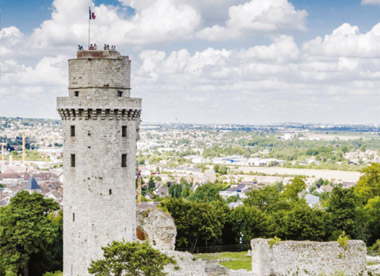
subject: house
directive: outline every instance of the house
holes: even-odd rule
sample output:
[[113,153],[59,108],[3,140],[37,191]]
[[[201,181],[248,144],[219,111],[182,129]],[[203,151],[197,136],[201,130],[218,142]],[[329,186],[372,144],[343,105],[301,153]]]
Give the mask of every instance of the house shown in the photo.
[[312,207],[313,207],[319,204],[319,200],[321,199],[317,196],[315,196],[311,194],[306,194],[304,197],[304,198],[309,206]]
[[167,197],[168,195],[168,187],[162,186],[156,189],[155,190],[153,193],[160,197]]
[[220,191],[219,194],[221,196],[225,199],[231,196],[237,196],[240,198],[246,198],[246,192],[250,191],[252,188],[253,187],[249,185],[239,184],[238,185],[234,185],[231,187],[223,191]]
[[23,172],[19,173],[4,173],[0,174],[0,181],[4,184],[12,186],[14,186],[18,184],[25,184],[30,178],[31,177],[29,173]]
[[42,189],[41,188],[36,181],[34,177],[31,177],[28,182],[24,188],[26,190],[30,193],[39,192],[41,192]]

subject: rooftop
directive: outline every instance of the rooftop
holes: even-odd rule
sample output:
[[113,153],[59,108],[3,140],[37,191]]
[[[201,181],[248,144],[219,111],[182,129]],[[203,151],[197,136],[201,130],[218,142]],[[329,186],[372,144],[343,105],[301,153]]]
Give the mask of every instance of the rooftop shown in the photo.
[[77,58],[96,58],[113,59],[120,58],[121,56],[119,52],[115,50],[78,50],[77,53]]
[[34,178],[35,177],[31,177],[25,187],[25,189],[34,190],[41,189],[41,187],[39,186]]

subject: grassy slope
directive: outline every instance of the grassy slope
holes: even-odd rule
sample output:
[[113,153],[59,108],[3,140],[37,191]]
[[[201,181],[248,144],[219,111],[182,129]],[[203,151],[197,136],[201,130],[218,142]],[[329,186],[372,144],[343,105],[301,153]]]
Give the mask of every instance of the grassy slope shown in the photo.
[[196,254],[195,257],[199,259],[214,260],[221,260],[220,264],[226,267],[227,268],[235,270],[241,269],[245,269],[249,271],[251,271],[252,267],[251,266],[252,259],[250,256],[246,256],[247,252],[247,251],[243,252],[225,252],[221,253],[203,254]]

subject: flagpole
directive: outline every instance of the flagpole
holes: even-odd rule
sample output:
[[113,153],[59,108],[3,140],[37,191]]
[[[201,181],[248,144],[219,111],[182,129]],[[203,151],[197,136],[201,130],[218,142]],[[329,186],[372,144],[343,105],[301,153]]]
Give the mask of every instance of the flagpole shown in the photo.
[[89,16],[88,30],[88,50],[90,46],[90,21],[91,21]]

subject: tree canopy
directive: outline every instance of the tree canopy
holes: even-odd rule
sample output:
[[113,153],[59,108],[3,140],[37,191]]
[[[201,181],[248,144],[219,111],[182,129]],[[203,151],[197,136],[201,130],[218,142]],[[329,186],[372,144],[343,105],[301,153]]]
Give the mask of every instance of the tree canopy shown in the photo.
[[5,271],[11,271],[15,273],[19,273],[23,270],[26,275],[29,269],[32,275],[40,275],[46,271],[52,271],[61,269],[63,263],[58,259],[62,257],[61,247],[62,239],[62,218],[55,218],[54,211],[59,209],[58,204],[50,199],[45,199],[41,194],[37,193],[30,194],[26,191],[22,191],[12,198],[11,202],[8,206],[0,208],[0,275],[5,275]]
[[161,206],[167,208],[174,220],[177,228],[176,248],[185,248],[189,247],[194,248],[198,245],[205,245],[208,241],[217,240],[221,237],[223,225],[218,218],[218,214],[215,207],[212,204],[206,203],[188,202],[182,199],[173,199],[161,203]]
[[128,275],[137,276],[162,276],[167,275],[163,271],[165,265],[170,264],[174,264],[176,263],[174,259],[162,253],[158,250],[154,249],[146,242],[142,243],[138,242],[113,241],[105,247],[102,247],[104,258],[96,261],[92,260],[89,268],[88,269],[89,273],[99,276],[124,276]]
[[373,163],[373,164],[367,167],[362,170],[363,175],[360,178],[356,186],[355,187],[355,194],[365,203],[371,198],[375,197],[376,196],[380,196],[380,164],[376,163]]

